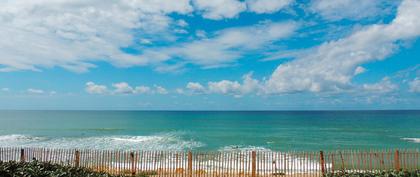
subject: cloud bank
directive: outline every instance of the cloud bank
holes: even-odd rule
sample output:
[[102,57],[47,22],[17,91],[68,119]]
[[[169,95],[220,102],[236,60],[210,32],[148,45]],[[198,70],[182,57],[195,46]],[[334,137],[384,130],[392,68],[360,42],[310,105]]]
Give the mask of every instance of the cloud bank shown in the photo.
[[[217,19],[232,18],[247,10],[249,5],[250,11],[261,13],[278,11],[289,4],[288,0],[275,1],[267,0],[254,0],[247,2],[236,0],[217,0],[213,1],[193,0],[179,0],[175,1],[157,0],[122,0],[118,1],[106,0],[33,0],[29,2],[24,0],[18,0],[1,2],[0,17],[0,72],[7,72],[19,70],[26,70],[39,71],[43,68],[61,67],[74,72],[85,72],[94,67],[96,62],[107,62],[119,67],[156,65],[173,56],[185,56],[192,60],[200,60],[196,53],[189,53],[181,49],[174,49],[160,57],[158,52],[151,50],[141,51],[141,56],[127,53],[120,49],[139,43],[146,46],[156,41],[170,41],[175,39],[175,34],[186,32],[183,28],[189,25],[184,21],[172,19],[169,14],[187,15],[196,14],[202,14],[204,18]],[[216,54],[208,57],[215,58],[222,56],[221,60],[236,58],[237,54],[226,51],[229,46],[225,46],[221,48],[214,48]],[[197,41],[184,47],[191,48],[196,43],[201,43],[201,46],[211,45],[221,39],[215,39],[211,42]],[[269,9],[263,9],[261,5],[271,5]],[[207,63],[202,60],[196,63]],[[198,52],[201,48],[197,48],[194,52]],[[226,38],[223,33],[220,38]],[[273,38],[280,37],[274,34]],[[239,45],[226,43],[228,45]]]
[[280,65],[273,73],[266,83],[265,88],[266,93],[283,93],[307,91],[314,92],[343,90],[353,86],[351,81],[355,74],[360,73],[360,65],[374,61],[382,60],[391,55],[401,47],[400,41],[415,39],[420,35],[420,23],[418,20],[420,17],[420,1],[414,0],[405,0],[400,5],[396,18],[389,24],[376,24],[365,27],[347,37],[340,39],[323,43],[319,46],[309,49],[292,61]]

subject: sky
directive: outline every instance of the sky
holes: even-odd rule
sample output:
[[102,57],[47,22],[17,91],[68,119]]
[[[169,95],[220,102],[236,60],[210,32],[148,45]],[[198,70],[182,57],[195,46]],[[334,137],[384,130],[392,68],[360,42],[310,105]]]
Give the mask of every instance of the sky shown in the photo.
[[420,16],[420,0],[114,0],[2,0],[0,6],[0,109],[81,110],[340,110],[371,109],[420,109]]

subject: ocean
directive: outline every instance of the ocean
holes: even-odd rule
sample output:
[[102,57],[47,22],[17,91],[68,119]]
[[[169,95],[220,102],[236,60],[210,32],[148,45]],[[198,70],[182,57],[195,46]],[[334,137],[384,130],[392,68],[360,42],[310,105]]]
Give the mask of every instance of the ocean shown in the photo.
[[311,151],[345,149],[377,149],[420,148],[420,111],[0,111],[0,147],[38,147],[61,148],[100,149],[149,150],[190,150],[201,151],[246,150],[250,149],[279,151],[294,150],[307,150]]

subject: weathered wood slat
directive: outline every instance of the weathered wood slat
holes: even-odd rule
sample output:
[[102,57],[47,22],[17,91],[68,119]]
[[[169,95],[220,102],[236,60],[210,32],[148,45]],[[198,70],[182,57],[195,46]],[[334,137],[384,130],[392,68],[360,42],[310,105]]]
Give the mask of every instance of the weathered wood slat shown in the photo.
[[300,177],[307,176],[320,176],[327,173],[332,173],[340,171],[359,172],[368,171],[375,172],[392,169],[415,170],[420,168],[419,159],[419,149],[377,150],[359,150],[307,152],[298,152],[294,151],[286,152],[264,151],[244,151],[238,150],[218,152],[193,152],[149,151],[88,150],[68,149],[30,148],[0,147],[0,161],[16,161],[29,162],[35,159],[39,161],[79,167],[84,167],[99,171],[103,171],[115,174],[120,174],[135,175],[139,173],[145,173],[158,176],[171,177],[275,177],[280,175],[284,175]]

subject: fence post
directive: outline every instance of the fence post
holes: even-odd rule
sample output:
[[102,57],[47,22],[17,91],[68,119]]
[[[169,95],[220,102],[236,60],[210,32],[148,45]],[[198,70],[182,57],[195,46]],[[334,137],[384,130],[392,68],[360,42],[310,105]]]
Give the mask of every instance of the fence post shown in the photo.
[[343,155],[341,151],[338,152],[340,152],[341,164],[341,168],[343,172],[345,170],[345,166],[344,162],[345,164],[344,160]]
[[130,152],[130,156],[131,168],[131,172],[132,176],[135,176],[136,174],[136,166],[134,156],[134,152]]
[[192,152],[190,151],[188,151],[188,176],[191,177],[192,177]]
[[397,148],[395,151],[394,158],[394,162],[395,168],[396,170],[400,170],[400,162],[399,155],[399,151]]
[[335,174],[334,173],[335,164],[334,161],[334,154],[333,153],[331,154],[330,155],[331,160],[330,158],[331,161],[331,173]]
[[322,176],[325,176],[325,165],[324,156],[324,152],[322,151],[320,151],[320,164],[321,168]]
[[252,151],[252,156],[251,154],[252,160],[252,177],[256,177],[256,151]]
[[20,153],[20,160],[21,162],[25,162],[25,155],[24,150],[25,149],[21,148]]
[[190,150],[188,153],[188,171],[189,177],[192,177],[192,171],[193,173],[192,164],[192,153]]
[[80,152],[81,151],[77,150],[75,152],[75,166],[76,168],[79,167],[80,163]]

